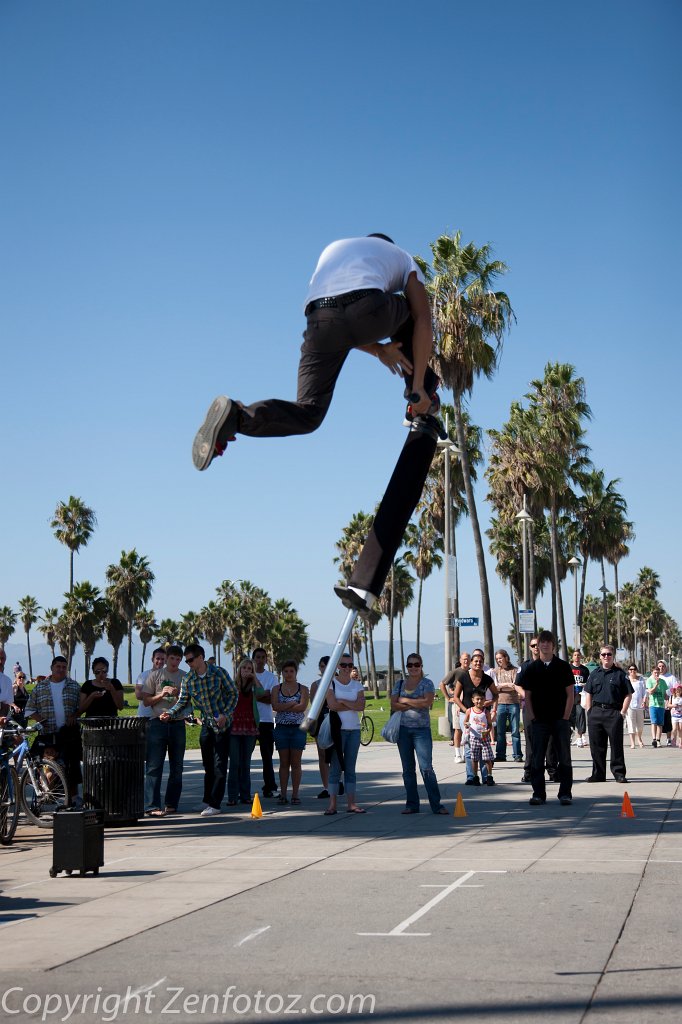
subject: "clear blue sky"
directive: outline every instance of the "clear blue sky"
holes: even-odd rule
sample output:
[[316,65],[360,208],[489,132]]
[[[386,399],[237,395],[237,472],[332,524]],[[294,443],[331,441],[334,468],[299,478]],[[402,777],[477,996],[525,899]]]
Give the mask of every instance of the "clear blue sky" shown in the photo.
[[[152,605],[158,616],[175,616],[205,604],[222,578],[247,578],[294,603],[316,639],[333,640],[342,615],[332,591],[334,542],[355,510],[370,510],[383,491],[404,438],[400,387],[379,363],[357,352],[348,360],[330,414],[318,433],[302,439],[240,440],[207,474],[198,475],[190,462],[191,440],[210,400],[221,392],[246,401],[294,394],[305,288],[321,248],[335,238],[384,230],[411,252],[429,255],[429,242],[446,230],[462,229],[464,239],[490,243],[511,269],[504,282],[517,316],[495,380],[477,385],[470,413],[483,428],[498,427],[548,360],[571,361],[586,379],[594,417],[588,435],[595,465],[620,482],[638,533],[622,581],[647,564],[661,572],[663,604],[681,621],[679,534],[680,238],[679,46],[681,9],[676,0],[610,0],[572,5],[499,0],[476,6],[453,2],[262,2],[245,5],[219,0],[71,0],[67,3],[5,0],[0,5],[0,82],[3,158],[0,164],[0,325],[3,355],[4,483],[1,605],[33,593],[42,605],[58,604],[68,583],[67,552],[55,542],[48,524],[57,501],[78,494],[98,512],[99,530],[77,559],[76,576],[103,585],[104,568],[132,546],[148,557],[157,576]],[[466,523],[460,536],[461,614],[480,615],[479,585]],[[423,637],[431,643],[442,638],[442,579],[435,576],[426,586]],[[489,558],[496,642],[506,639],[510,603]],[[477,494],[485,519],[484,482]]]

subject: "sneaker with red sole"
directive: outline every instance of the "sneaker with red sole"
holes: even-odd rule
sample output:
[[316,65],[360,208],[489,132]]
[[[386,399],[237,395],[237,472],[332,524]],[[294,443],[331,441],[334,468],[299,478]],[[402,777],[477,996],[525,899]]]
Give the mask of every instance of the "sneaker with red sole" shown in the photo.
[[208,468],[215,457],[222,456],[227,446],[228,442],[236,440],[235,434],[239,419],[239,408],[238,403],[224,396],[219,396],[212,403],[206,415],[204,422],[195,436],[192,448],[192,454],[193,462],[197,470],[202,471]]

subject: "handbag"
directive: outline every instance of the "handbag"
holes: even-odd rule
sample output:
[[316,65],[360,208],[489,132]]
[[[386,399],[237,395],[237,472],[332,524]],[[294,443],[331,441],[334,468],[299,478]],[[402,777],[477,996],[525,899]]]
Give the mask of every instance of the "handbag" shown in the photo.
[[381,735],[386,742],[397,743],[401,724],[402,712],[395,710],[391,715],[381,731]]
[[331,729],[330,715],[326,715],[322,720],[317,733],[317,743],[320,749],[329,749],[333,744]]

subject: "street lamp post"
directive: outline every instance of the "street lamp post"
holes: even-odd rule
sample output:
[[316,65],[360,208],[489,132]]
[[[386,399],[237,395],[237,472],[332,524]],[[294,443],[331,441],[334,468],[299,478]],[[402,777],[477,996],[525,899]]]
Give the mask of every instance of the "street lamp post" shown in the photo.
[[574,587],[574,649],[580,648],[579,628],[578,623],[578,591],[577,576],[578,570],[582,563],[578,556],[574,556],[567,562],[573,573]]
[[648,623],[646,631],[647,637],[646,658],[647,660],[646,665],[648,670],[650,663],[650,644],[652,631]]
[[[524,493],[523,498],[523,508],[516,514],[515,519],[521,524],[522,540],[522,563],[523,585],[523,593],[524,609],[528,609],[530,603],[528,561],[528,545],[527,528],[532,519],[526,508],[526,496]],[[523,633],[523,649],[524,660],[528,660],[529,656],[528,637],[528,633]]]
[[[444,657],[445,675],[452,670],[453,642],[453,631],[454,627],[451,609],[451,592],[450,569],[451,547],[451,495],[450,472],[450,458],[452,454],[459,454],[460,450],[454,442],[448,437],[438,441],[438,446],[444,456],[444,551],[445,573],[445,623],[444,638],[445,648]],[[450,434],[447,415],[445,421],[446,433]]]
[[632,617],[633,629],[633,653],[635,662],[637,662],[637,624],[639,620],[635,612]]
[[617,598],[615,605],[617,620],[617,647],[620,648],[621,646],[621,607],[622,607],[621,603]]

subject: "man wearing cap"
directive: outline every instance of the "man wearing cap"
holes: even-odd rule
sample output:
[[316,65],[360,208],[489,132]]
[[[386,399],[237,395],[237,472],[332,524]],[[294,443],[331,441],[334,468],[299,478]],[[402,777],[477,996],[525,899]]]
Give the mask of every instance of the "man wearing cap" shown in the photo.
[[628,709],[634,691],[624,671],[614,664],[615,649],[612,645],[602,644],[600,648],[600,665],[590,675],[584,688],[589,740],[593,762],[592,773],[586,782],[602,782],[606,780],[606,763],[607,747],[610,742],[611,749],[611,770],[616,782],[627,783],[623,741],[623,721]]

